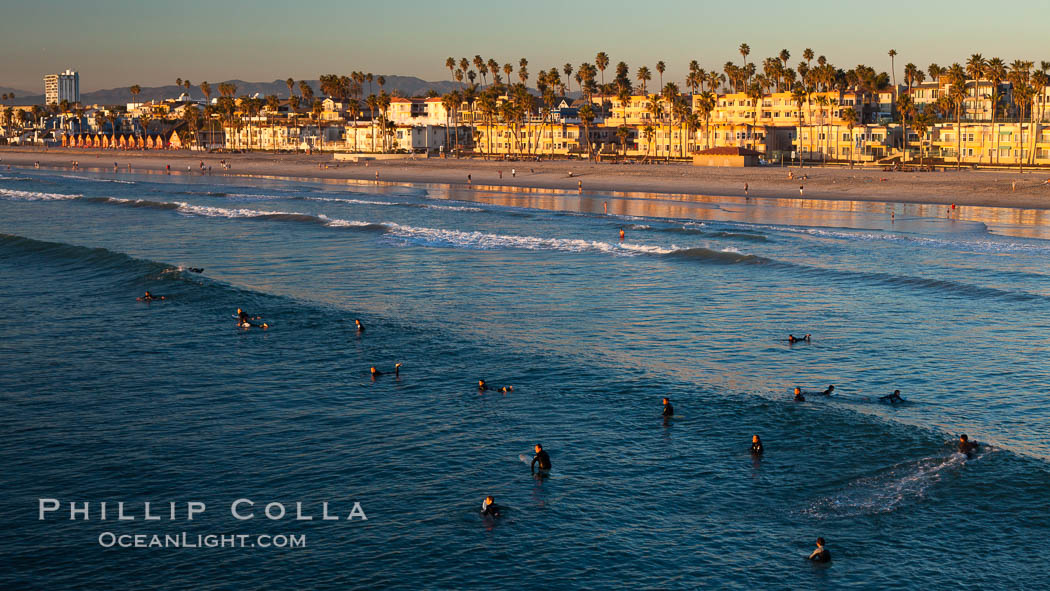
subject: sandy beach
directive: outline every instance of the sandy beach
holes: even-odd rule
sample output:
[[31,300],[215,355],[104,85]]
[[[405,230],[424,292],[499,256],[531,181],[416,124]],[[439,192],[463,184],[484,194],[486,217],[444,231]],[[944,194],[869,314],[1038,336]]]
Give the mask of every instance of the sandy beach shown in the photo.
[[[212,174],[338,179],[375,180],[378,172],[380,181],[468,186],[468,175],[473,186],[499,186],[577,191],[582,186],[583,192],[619,192],[642,196],[646,193],[744,197],[746,183],[750,197],[769,198],[797,198],[801,196],[807,199],[966,205],[1034,209],[1050,209],[1050,171],[991,171],[899,172],[834,166],[776,167],[728,169],[695,167],[684,163],[626,164],[555,160],[503,162],[478,159],[405,159],[356,163],[335,161],[331,154],[211,154],[191,152],[133,152],[67,149],[32,150],[0,147],[0,166],[34,166],[70,168],[76,160],[82,170],[112,171],[115,162],[123,170],[165,172],[169,165],[173,173],[198,173],[201,160]],[[222,170],[220,159],[230,163],[230,170]]]

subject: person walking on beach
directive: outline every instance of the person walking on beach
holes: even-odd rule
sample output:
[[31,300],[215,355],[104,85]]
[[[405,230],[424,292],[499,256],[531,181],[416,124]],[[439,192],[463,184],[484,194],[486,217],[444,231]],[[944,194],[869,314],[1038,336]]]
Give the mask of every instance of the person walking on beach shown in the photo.
[[604,213],[607,214],[608,214],[608,204],[606,200],[605,202],[603,202]]
[[749,195],[749,187],[748,183],[745,183],[744,190],[745,191],[745,195]]
[[467,178],[468,182],[468,186],[470,186],[472,183],[472,175],[470,174],[468,174]]
[[800,184],[799,191],[801,197],[803,194],[804,187],[801,185]]

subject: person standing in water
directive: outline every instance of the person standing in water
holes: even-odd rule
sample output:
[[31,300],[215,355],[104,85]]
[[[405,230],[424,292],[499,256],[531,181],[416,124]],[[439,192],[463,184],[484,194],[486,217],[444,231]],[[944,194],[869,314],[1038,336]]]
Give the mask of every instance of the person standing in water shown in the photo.
[[834,391],[835,387],[834,385],[829,385],[827,389],[822,392],[821,391],[821,395],[828,396],[832,395],[833,391]]
[[498,506],[494,502],[494,497],[490,495],[484,499],[481,510],[481,516],[496,518],[500,517],[500,511]]
[[761,456],[764,452],[764,448],[760,438],[756,433],[752,439],[752,443],[750,448],[750,452],[752,456]]
[[355,323],[356,327],[358,333],[361,333],[365,331],[365,327],[364,326],[359,319],[355,319]]
[[805,397],[800,387],[794,387],[794,401],[799,402],[805,402]]
[[831,561],[831,556],[829,551],[825,547],[825,539],[819,536],[816,541],[817,546],[815,550],[809,555],[808,560],[820,563],[827,563]]
[[623,228],[622,227],[619,231],[619,241],[622,242],[625,240],[625,232]]
[[536,444],[534,448],[535,452],[535,455],[530,466],[531,473],[536,474],[536,465],[539,464],[539,470],[541,474],[551,471],[552,466],[551,461],[548,453],[543,448],[541,444]]
[[674,409],[669,400],[669,398],[665,397],[662,399],[663,407],[662,416],[665,418],[669,418],[674,416]]

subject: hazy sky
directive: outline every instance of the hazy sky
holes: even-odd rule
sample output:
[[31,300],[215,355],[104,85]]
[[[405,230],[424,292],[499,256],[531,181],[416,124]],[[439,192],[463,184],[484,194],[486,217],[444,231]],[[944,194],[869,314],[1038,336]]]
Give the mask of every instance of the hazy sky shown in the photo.
[[138,84],[148,86],[173,83],[176,77],[216,82],[236,78],[251,81],[315,78],[322,73],[348,73],[354,70],[418,76],[430,80],[449,78],[443,63],[448,56],[472,58],[476,54],[516,65],[520,57],[528,57],[532,74],[544,67],[593,60],[596,51],[606,50],[613,62],[626,61],[632,70],[664,59],[668,66],[667,79],[681,81],[688,61],[697,58],[703,67],[720,69],[726,60],[739,61],[738,44],[748,42],[755,61],[788,47],[794,67],[806,46],[843,68],[865,63],[889,71],[888,48],[896,48],[898,78],[905,63],[948,65],[976,52],[1005,59],[1050,59],[1046,28],[1050,14],[1047,0],[1016,0],[1006,3],[966,0],[918,0],[863,3],[822,0],[648,0],[641,2],[450,0],[302,0],[183,0],[178,2],[146,0],[0,0],[0,85],[42,93],[42,75],[72,67],[81,73],[81,91]]

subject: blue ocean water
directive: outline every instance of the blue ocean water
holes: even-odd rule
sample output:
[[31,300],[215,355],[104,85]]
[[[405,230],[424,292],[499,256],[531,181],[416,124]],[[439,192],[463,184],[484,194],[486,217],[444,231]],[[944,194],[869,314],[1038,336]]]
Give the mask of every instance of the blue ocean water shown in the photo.
[[[0,547],[2,588],[598,588],[1045,588],[1050,507],[1050,409],[1047,405],[1050,227],[1039,211],[861,203],[568,193],[212,176],[13,169],[0,171],[0,457]],[[306,548],[105,548],[102,534],[305,534]],[[142,521],[141,502],[206,502],[207,513],[195,520]],[[518,458],[539,441],[555,463],[550,478],[534,479]],[[261,508],[271,501],[303,505],[314,521],[266,520]],[[136,506],[137,521],[98,521],[99,501]],[[344,516],[359,501],[368,521],[321,521],[323,500]],[[826,538],[834,560],[827,568],[805,562],[817,536]],[[238,307],[263,316],[270,329],[238,329],[231,316]],[[962,431],[986,445],[971,459],[953,453],[953,440]],[[499,521],[483,520],[477,510],[488,493],[507,510]],[[241,497],[255,501],[255,519],[233,520],[228,505]],[[791,389],[821,390],[832,383],[838,395],[791,402]],[[69,501],[94,503],[90,521],[68,520]],[[39,498],[60,498],[64,510],[38,520]],[[752,433],[762,435],[767,451],[759,462],[747,453]],[[477,392],[477,379],[514,387],[513,393]],[[889,407],[875,398],[900,388],[908,403]],[[660,417],[662,396],[672,398],[677,417],[665,423]],[[369,378],[370,365],[388,372],[401,361],[402,374]],[[170,299],[148,304],[134,300],[147,289]],[[812,343],[787,344],[788,333],[813,335]]]

